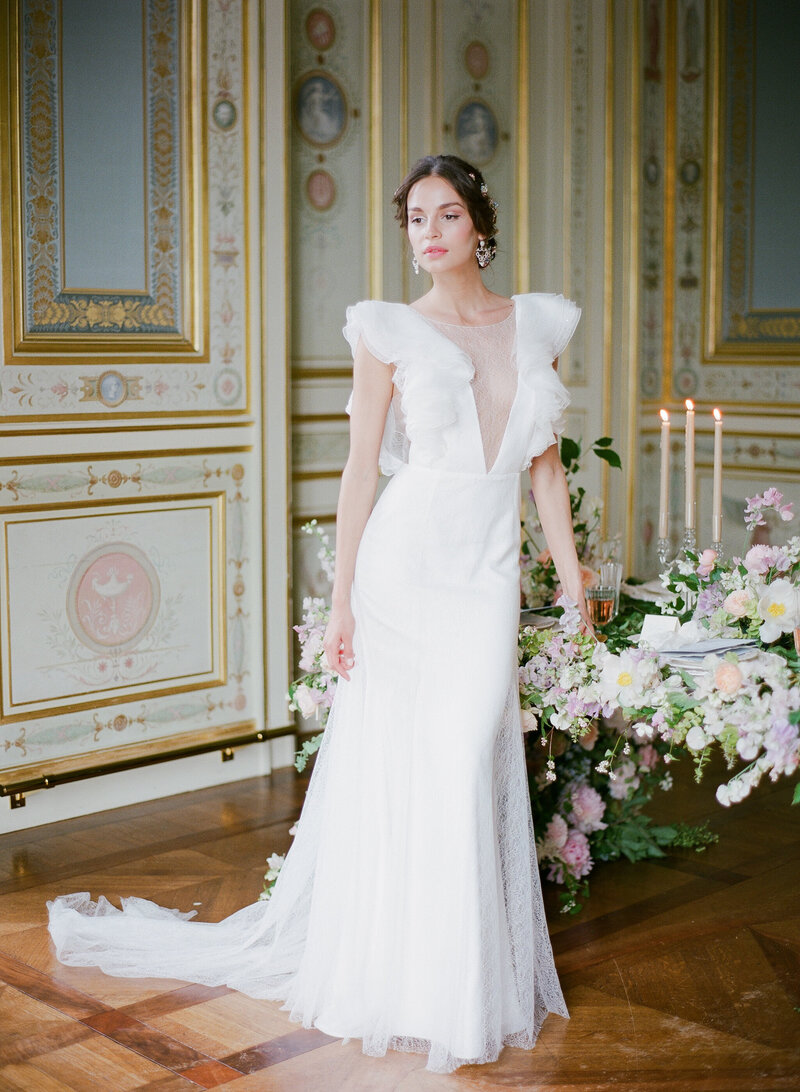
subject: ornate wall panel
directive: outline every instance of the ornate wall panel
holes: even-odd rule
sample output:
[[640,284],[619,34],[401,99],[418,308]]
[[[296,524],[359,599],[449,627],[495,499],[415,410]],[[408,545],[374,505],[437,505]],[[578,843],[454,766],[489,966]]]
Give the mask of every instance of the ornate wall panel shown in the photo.
[[[63,9],[55,0],[8,0],[4,7],[3,112],[12,141],[3,141],[2,188],[4,359],[0,379],[0,412],[6,421],[243,412],[248,406],[247,236],[245,231],[247,130],[243,89],[245,0],[179,3],[175,0],[149,0],[141,5],[142,60],[116,101],[108,63],[86,71],[86,97],[109,97],[105,114],[95,111],[94,124],[114,130],[129,125],[130,170],[120,172],[84,139],[75,68],[82,55],[62,33],[61,19],[96,18],[91,39],[96,51],[120,52],[120,66],[132,69],[132,51],[114,43],[120,18],[138,7],[128,0],[119,11],[110,0],[93,0],[86,9],[70,0]],[[136,285],[130,267],[103,254],[109,221],[116,217],[124,222],[121,236],[143,251],[143,283]],[[140,173],[145,166],[140,195],[121,208],[108,207],[112,181]],[[129,104],[132,78],[140,78],[141,112],[121,123],[114,113]],[[95,262],[95,285],[70,283],[70,269],[89,277]],[[97,237],[92,244],[78,226],[94,223]],[[76,194],[95,184],[77,208]]]
[[[759,201],[756,192],[763,157],[756,154],[758,125],[770,129],[772,115],[785,118],[794,111],[786,79],[781,80],[780,102],[764,106],[771,76],[757,93],[756,73],[787,64],[791,43],[800,37],[800,16],[796,5],[757,5],[750,0],[641,0],[639,57],[642,193],[638,226],[642,305],[639,318],[640,386],[637,409],[641,431],[637,477],[635,569],[644,575],[656,567],[653,527],[657,515],[658,469],[652,438],[660,405],[672,410],[674,427],[671,538],[676,548],[683,531],[683,399],[691,396],[698,408],[698,536],[703,543],[710,542],[710,527],[702,524],[709,475],[711,408],[719,405],[725,417],[725,539],[739,540],[744,489],[755,492],[776,480],[795,490],[791,461],[800,395],[800,340],[791,323],[800,299],[793,265],[779,281],[781,299],[771,306],[755,267],[759,253],[763,268],[765,249],[757,244],[756,221],[771,242],[775,262],[782,255],[781,229],[772,222],[781,200]],[[797,168],[791,156],[783,173],[774,163],[771,176],[787,174],[780,185],[792,186]],[[796,229],[796,216],[785,218],[786,240]],[[757,62],[759,41],[773,59]],[[758,32],[759,17],[776,24]],[[777,156],[780,139],[769,144]]]
[[5,785],[42,771],[49,773],[113,763],[145,746],[153,755],[179,741],[227,737],[260,722],[263,693],[254,655],[260,645],[260,620],[251,609],[250,588],[260,579],[253,506],[257,504],[257,464],[250,449],[73,458],[63,461],[36,459],[0,465],[0,518],[3,548],[0,612],[2,631],[2,703],[0,729],[4,753],[0,780]]

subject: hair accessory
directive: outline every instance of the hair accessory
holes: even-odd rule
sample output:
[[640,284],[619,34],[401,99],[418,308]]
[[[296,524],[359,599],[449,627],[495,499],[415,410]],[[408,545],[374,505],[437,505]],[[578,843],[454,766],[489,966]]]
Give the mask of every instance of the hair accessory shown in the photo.
[[412,265],[415,275],[418,275],[420,267],[416,255],[412,255]]
[[482,182],[480,188],[481,195],[485,197],[488,196],[488,189],[485,182]]
[[468,172],[470,178],[474,181],[476,181],[476,177],[474,173],[470,171],[471,172]]
[[486,239],[481,239],[475,253],[478,264],[481,269],[487,268],[494,256],[492,248],[488,243]]

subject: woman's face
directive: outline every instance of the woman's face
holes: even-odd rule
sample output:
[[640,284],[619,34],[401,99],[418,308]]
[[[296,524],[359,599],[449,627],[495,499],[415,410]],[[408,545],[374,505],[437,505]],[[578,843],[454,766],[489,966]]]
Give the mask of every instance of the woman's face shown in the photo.
[[410,190],[407,203],[408,217],[408,235],[414,253],[421,267],[433,274],[452,271],[468,264],[475,266],[475,250],[480,239],[465,205],[456,190],[444,178],[432,175],[419,180]]

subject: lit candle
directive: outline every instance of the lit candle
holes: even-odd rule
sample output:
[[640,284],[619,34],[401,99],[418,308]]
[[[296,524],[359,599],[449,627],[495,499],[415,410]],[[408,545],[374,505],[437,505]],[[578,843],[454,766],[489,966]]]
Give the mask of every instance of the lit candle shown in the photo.
[[661,459],[660,474],[659,528],[658,533],[660,539],[666,539],[669,535],[669,473],[670,451],[670,419],[668,411],[660,409],[661,425],[660,450]]
[[695,410],[693,400],[687,399],[685,403],[686,409],[685,438],[685,526],[687,530],[695,530]]
[[721,411],[715,407],[713,411],[714,421],[714,447],[713,480],[712,525],[712,543],[721,543],[722,539],[722,430],[723,424]]

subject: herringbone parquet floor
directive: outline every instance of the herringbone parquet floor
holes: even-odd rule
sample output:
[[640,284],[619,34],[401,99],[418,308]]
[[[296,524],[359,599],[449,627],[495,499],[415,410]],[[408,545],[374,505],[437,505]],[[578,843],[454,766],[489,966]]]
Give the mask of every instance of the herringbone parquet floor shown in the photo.
[[663,817],[709,818],[721,841],[700,856],[688,852],[636,866],[622,862],[595,868],[590,902],[578,918],[561,918],[551,891],[548,900],[555,951],[572,1019],[549,1017],[534,1053],[506,1049],[495,1065],[463,1068],[449,1077],[426,1073],[421,1055],[392,1053],[381,1059],[364,1057],[358,1041],[342,1042],[291,1023],[277,1004],[174,981],[113,979],[93,970],[62,967],[54,958],[46,929],[45,900],[59,893],[81,890],[114,895],[137,894],[180,909],[198,908],[201,919],[217,920],[257,897],[267,854],[288,848],[290,826],[299,812],[307,780],[288,770],[249,781],[0,837],[0,1089],[23,1092],[118,1091],[177,1092],[222,1087],[235,1092],[491,1092],[502,1089],[613,1092],[771,1092],[800,1088],[800,808],[790,808],[788,786],[767,786],[753,798],[727,811],[713,801],[714,776],[698,789],[685,769],[659,805]]

